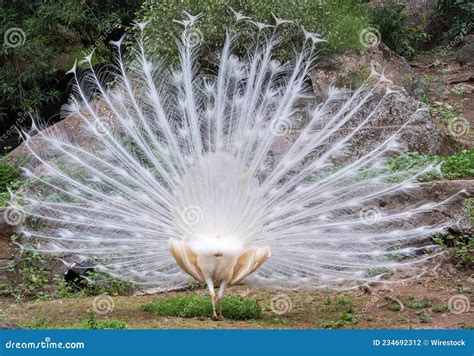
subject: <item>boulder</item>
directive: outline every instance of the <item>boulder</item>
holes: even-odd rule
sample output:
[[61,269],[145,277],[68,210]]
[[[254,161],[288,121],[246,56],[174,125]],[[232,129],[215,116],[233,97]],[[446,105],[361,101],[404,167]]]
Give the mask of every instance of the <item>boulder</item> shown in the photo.
[[462,65],[470,64],[474,63],[474,35],[469,35],[464,38],[463,46],[459,49],[458,56],[458,62]]

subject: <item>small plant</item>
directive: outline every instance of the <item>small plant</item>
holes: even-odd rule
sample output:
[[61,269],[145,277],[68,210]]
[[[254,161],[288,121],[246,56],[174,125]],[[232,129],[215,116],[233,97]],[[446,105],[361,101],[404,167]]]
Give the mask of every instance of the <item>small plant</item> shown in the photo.
[[431,314],[430,314],[425,310],[419,310],[421,311],[417,311],[416,313],[418,316],[421,322],[424,323],[430,322],[432,319]]
[[456,86],[451,89],[451,92],[456,95],[460,96],[464,94],[465,89],[464,86],[460,85],[458,86]]
[[[165,299],[165,298],[158,299],[153,302],[146,304],[141,307],[142,310],[160,315],[181,317],[185,318],[202,317],[212,317],[212,305],[209,296],[200,296],[196,294],[183,296],[177,296]],[[255,319],[259,319],[263,317],[262,309],[258,301],[233,295],[224,298],[222,302],[222,308],[224,317],[228,319],[240,320]]]
[[474,262],[474,240],[471,236],[466,234],[455,237],[455,236],[449,234],[447,235],[441,235],[439,234],[432,237],[432,241],[437,244],[446,247],[455,249],[454,263],[456,267],[461,268],[472,266]]
[[392,311],[397,312],[401,310],[401,308],[399,304],[397,303],[391,303],[388,305],[388,309]]
[[418,309],[423,309],[431,307],[433,303],[433,300],[428,298],[421,298],[421,299],[414,297],[410,297],[405,305],[409,308],[420,310]]
[[114,319],[108,320],[98,320],[96,314],[93,310],[89,310],[87,315],[87,319],[84,324],[85,329],[95,329],[93,330],[102,329],[126,329],[127,327],[126,323],[122,321]]
[[435,305],[437,306],[433,306],[432,310],[434,311],[432,312],[440,313],[444,313],[448,311],[449,309],[450,308],[446,305]]
[[352,301],[348,296],[342,295],[341,296],[337,296],[334,298],[327,297],[323,305],[320,307],[320,311],[325,311],[334,312],[339,311],[352,312],[352,309],[353,305]]
[[357,319],[353,314],[348,312],[349,313],[345,313],[341,314],[339,318],[335,320],[324,319],[320,320],[320,327],[326,329],[337,329],[353,324],[357,323]]

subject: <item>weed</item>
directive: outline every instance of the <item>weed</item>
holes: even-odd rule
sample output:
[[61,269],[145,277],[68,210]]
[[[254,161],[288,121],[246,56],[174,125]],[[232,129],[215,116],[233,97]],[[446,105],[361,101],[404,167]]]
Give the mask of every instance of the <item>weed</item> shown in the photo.
[[346,326],[349,325],[357,323],[357,319],[352,313],[346,312],[348,313],[342,313],[339,318],[335,320],[325,319],[321,319],[319,324],[321,328],[328,329],[338,329]]
[[410,297],[406,303],[404,304],[409,308],[419,310],[419,309],[423,309],[431,307],[433,303],[433,300],[428,298],[422,298]]
[[432,319],[431,315],[425,310],[420,310],[416,312],[421,322],[424,323],[430,322]]
[[390,303],[388,306],[388,308],[389,310],[397,312],[401,310],[401,308],[399,304],[397,303]]
[[446,305],[435,305],[437,306],[433,306],[432,310],[434,311],[432,312],[440,313],[444,313],[448,311],[449,309],[450,308]]
[[351,298],[345,295],[341,295],[333,298],[327,297],[324,302],[324,304],[320,307],[320,311],[325,312],[325,311],[332,312],[342,311],[347,312],[352,312],[352,308],[353,304]]
[[460,96],[464,94],[465,89],[464,86],[460,85],[458,86],[456,86],[451,89],[451,92],[456,95]]
[[93,310],[89,310],[88,315],[87,313],[87,318],[83,326],[84,328],[89,329],[126,329],[127,327],[126,323],[122,321],[114,319],[106,320],[98,320],[96,314]]

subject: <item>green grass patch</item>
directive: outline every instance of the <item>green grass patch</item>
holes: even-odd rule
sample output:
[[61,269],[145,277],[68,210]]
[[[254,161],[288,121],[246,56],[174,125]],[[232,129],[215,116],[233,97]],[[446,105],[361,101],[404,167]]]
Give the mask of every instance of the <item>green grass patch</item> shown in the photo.
[[441,175],[435,172],[426,174],[419,178],[420,181],[429,181],[435,179],[446,179],[450,180],[474,177],[474,148],[460,152],[454,155],[444,157],[433,155],[424,155],[414,152],[406,153],[402,155],[390,158],[387,161],[388,170],[391,172],[396,172],[417,169],[421,169],[431,164],[436,165],[441,163]]
[[[389,183],[396,183],[411,177],[425,168],[430,165],[436,166],[440,164],[440,171],[433,171],[419,176],[417,181],[424,182],[445,179],[449,180],[462,179],[466,179],[474,177],[474,147],[450,156],[424,155],[414,152],[410,152],[397,156],[386,158],[384,161],[385,164],[383,168],[376,171],[368,169],[362,169],[356,174],[341,182],[340,185],[349,185],[361,181],[389,174],[402,173],[395,177],[390,177],[385,180]],[[335,166],[322,171],[308,176],[307,181],[311,183],[324,179],[342,169],[344,166]]]
[[[212,305],[209,296],[200,296],[196,294],[179,296],[158,299],[141,307],[141,310],[165,316],[173,316],[186,318],[201,317],[212,317]],[[223,298],[222,305],[222,309],[224,318],[236,320],[261,319],[263,316],[262,308],[257,300],[234,295],[230,295]]]

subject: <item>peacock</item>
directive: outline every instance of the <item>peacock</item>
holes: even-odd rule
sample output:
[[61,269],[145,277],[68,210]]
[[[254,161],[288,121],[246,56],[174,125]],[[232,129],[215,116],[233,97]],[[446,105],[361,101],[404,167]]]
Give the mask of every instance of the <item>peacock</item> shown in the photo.
[[[291,61],[277,61],[275,54],[284,28],[290,22],[276,17],[273,25],[255,22],[235,11],[236,23],[226,29],[225,40],[218,54],[211,58],[214,70],[202,70],[199,65],[200,44],[195,45],[199,17],[185,13],[177,41],[178,65],[166,64],[147,52],[144,32],[147,24],[138,22],[136,41],[126,56],[123,49],[124,38],[112,43],[117,52],[114,70],[104,73],[94,70],[91,52],[82,62],[90,68],[83,72],[76,63],[70,72],[74,79],[73,94],[62,110],[63,115],[71,115],[85,126],[93,140],[86,143],[54,126],[43,130],[37,120],[31,130],[22,132],[24,143],[37,168],[23,167],[24,174],[32,183],[20,192],[12,193],[14,207],[28,218],[19,228],[24,248],[91,261],[96,269],[121,279],[165,291],[184,287],[194,280],[208,286],[215,319],[222,319],[221,301],[227,287],[243,282],[283,290],[330,288],[342,290],[379,280],[389,271],[416,270],[415,277],[426,268],[428,260],[444,252],[428,238],[449,226],[442,220],[426,227],[414,223],[416,216],[433,210],[447,201],[412,203],[402,207],[392,206],[382,209],[379,201],[403,194],[411,194],[419,177],[440,168],[434,165],[397,171],[387,169],[387,159],[402,150],[399,138],[410,122],[403,123],[389,134],[374,138],[366,150],[358,151],[353,144],[368,126],[380,119],[380,106],[399,91],[376,66],[372,66],[370,75],[360,87],[351,90],[330,85],[320,100],[315,100],[309,79],[322,39],[320,35],[302,29],[302,43]],[[235,49],[243,35],[238,27],[244,22],[255,27],[255,33],[244,51]]]

